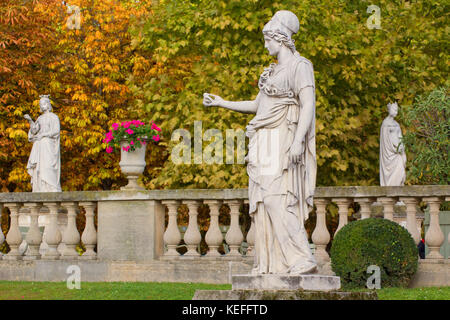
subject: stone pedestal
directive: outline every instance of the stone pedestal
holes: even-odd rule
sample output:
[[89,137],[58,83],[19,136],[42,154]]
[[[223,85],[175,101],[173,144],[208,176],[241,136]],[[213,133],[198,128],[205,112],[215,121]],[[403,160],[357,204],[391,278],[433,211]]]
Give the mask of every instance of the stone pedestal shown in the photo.
[[319,274],[294,275],[284,274],[273,274],[257,275],[244,274],[231,276],[232,290],[197,290],[192,300],[374,300],[378,298],[376,292],[345,292],[339,291],[341,286],[339,277]]
[[298,275],[280,274],[266,274],[262,275],[236,275],[232,276],[232,290],[299,290],[322,291],[330,291],[339,290],[341,286],[340,281],[340,277],[315,274]]
[[317,291],[289,290],[197,290],[192,300],[377,300],[378,298],[376,291],[366,292],[352,292],[330,291],[331,292]]
[[153,260],[158,258],[163,255],[164,246],[163,242],[164,224],[164,206],[158,201],[151,200],[145,201],[123,201],[112,198],[111,201],[98,201],[98,208],[97,254],[98,259],[108,261],[135,261],[139,263]]

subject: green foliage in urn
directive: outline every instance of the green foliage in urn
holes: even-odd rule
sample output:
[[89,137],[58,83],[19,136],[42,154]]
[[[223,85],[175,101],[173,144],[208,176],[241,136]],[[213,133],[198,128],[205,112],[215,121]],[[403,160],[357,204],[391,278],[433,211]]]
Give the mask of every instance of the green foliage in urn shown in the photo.
[[376,218],[370,218],[352,222],[343,227],[335,236],[330,252],[332,269],[341,279],[343,286],[348,288],[357,287],[361,288],[366,286],[367,279],[371,274],[367,272],[367,268],[371,265],[379,266],[380,270],[381,287],[406,287],[417,270],[418,264],[418,250],[412,238],[407,230],[398,224],[389,220]]
[[[209,92],[220,95],[227,100],[252,100],[258,93],[257,81],[264,68],[274,61],[264,48],[262,29],[276,11],[285,9],[293,11],[300,19],[300,31],[294,37],[297,50],[314,64],[316,85],[316,134],[318,169],[317,185],[363,185],[378,184],[379,128],[385,114],[385,105],[396,99],[400,106],[412,104],[416,95],[448,83],[448,51],[442,50],[445,46],[447,22],[444,5],[424,0],[411,2],[381,0],[376,3],[381,9],[381,29],[369,29],[365,23],[371,14],[366,11],[370,3],[361,1],[300,0],[296,1],[260,0],[200,1],[165,1],[153,7],[153,14],[143,24],[136,24],[132,31],[134,49],[149,62],[148,71],[143,75],[130,77],[129,85],[136,98],[135,108],[144,119],[148,114],[163,127],[168,138],[175,129],[186,128],[193,135],[193,125],[196,120],[203,120],[203,131],[216,127],[225,135],[225,129],[244,129],[252,115],[245,115],[223,109],[205,109],[202,104],[203,92]],[[248,182],[244,164],[189,164],[175,165],[168,155],[177,142],[166,143],[168,158],[157,177],[147,183],[148,188],[231,188],[246,187]]]
[[450,180],[450,161],[449,157],[450,149],[450,100],[447,88],[438,88],[427,94],[418,96],[415,102],[410,106],[406,107],[402,113],[404,122],[408,130],[404,136],[403,141],[408,158],[408,163],[407,167],[408,171],[409,181],[415,184],[449,184]]

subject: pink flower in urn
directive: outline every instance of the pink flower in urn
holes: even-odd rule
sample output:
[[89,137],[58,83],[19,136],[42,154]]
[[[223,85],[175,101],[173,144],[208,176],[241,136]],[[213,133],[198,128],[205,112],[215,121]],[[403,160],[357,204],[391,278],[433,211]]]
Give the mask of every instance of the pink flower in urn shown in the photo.
[[113,136],[112,131],[110,131],[106,133],[105,136],[106,137],[103,141],[103,143],[109,143],[112,139],[113,141]]
[[125,146],[127,147],[123,147],[123,150],[127,152],[129,151],[130,147],[131,146]]
[[130,128],[129,127],[131,123],[129,122],[123,122],[121,123],[122,127],[126,128]]
[[117,129],[121,126],[117,123],[113,123],[112,126],[113,130],[119,130]]
[[155,142],[159,141],[160,140],[160,136],[159,135],[155,135],[152,137]]
[[160,129],[156,124],[152,123],[151,129],[153,129],[157,131],[161,131],[161,127]]
[[131,135],[135,132],[131,129],[127,129],[126,132]]
[[134,141],[132,139],[130,142],[130,145],[134,145]]
[[111,146],[108,146],[105,151],[108,153],[112,153],[113,149]]

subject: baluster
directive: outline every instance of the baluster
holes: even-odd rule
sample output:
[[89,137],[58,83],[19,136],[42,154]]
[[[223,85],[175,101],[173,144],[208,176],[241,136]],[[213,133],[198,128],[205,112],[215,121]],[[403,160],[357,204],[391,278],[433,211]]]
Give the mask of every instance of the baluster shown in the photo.
[[314,231],[312,235],[312,240],[315,245],[315,251],[314,255],[319,265],[322,265],[331,260],[326,250],[326,247],[330,240],[330,234],[327,228],[326,223],[326,207],[330,200],[324,199],[314,199],[314,202],[317,208],[316,215],[316,225]]
[[24,232],[20,229],[23,227],[28,229],[29,231],[30,225],[30,219],[29,214],[30,210],[26,208],[22,207],[19,209],[19,213],[18,220],[19,230],[21,230],[22,239],[22,243],[19,246],[19,251],[21,254],[23,258],[21,259],[25,258],[25,255],[27,251],[28,247],[27,241],[25,240],[26,236],[26,233],[24,236]]
[[404,203],[405,203],[406,207],[407,229],[410,233],[415,242],[416,246],[418,244],[421,239],[420,240],[420,235],[418,231],[416,219],[417,206],[418,202],[416,198],[410,197],[400,197],[400,199],[398,199]]
[[42,223],[42,224],[44,228],[42,235],[42,240],[40,248],[41,259],[43,255],[44,255],[48,248],[48,245],[46,241],[47,234],[49,227],[50,222],[49,221],[49,212],[48,208],[45,205],[41,208],[39,217],[38,222]]
[[440,227],[439,220],[439,209],[441,201],[438,197],[427,197],[422,200],[427,203],[429,207],[430,220],[430,224],[427,232],[425,236],[425,241],[429,249],[429,252],[425,259],[443,259],[444,257],[440,252],[440,248],[444,241],[444,235]]
[[62,239],[61,233],[59,230],[57,221],[59,204],[54,202],[50,203],[44,203],[44,207],[45,205],[49,210],[49,224],[45,227],[45,231],[46,235],[45,240],[48,246],[48,248],[42,257],[42,259],[50,260],[51,259],[59,259],[60,254],[57,250],[57,248],[60,243]]
[[335,234],[348,223],[348,208],[351,201],[352,200],[350,200],[346,198],[337,198],[331,200],[336,203],[338,207],[339,221],[339,222],[338,226],[335,232]]
[[41,203],[26,203],[25,206],[29,208],[30,223],[28,231],[25,239],[28,246],[28,248],[23,259],[24,260],[36,260],[41,258],[41,254],[40,254],[39,250],[42,240],[42,235],[39,228],[38,221],[39,216],[42,205]]
[[167,201],[162,201],[162,204],[168,206],[168,217],[169,215],[168,225],[163,237],[163,238],[168,250],[164,254],[164,256],[171,257],[178,257],[180,254],[175,250],[179,244],[181,240],[181,234],[178,227],[177,222],[177,217],[178,211],[177,213],[178,206],[180,202],[175,200],[169,200]]
[[187,205],[189,210],[189,218],[188,227],[185,232],[184,237],[184,242],[186,243],[188,251],[183,255],[188,257],[191,256],[200,256],[200,253],[196,251],[196,247],[197,248],[201,241],[201,236],[198,225],[197,221],[199,202],[194,200],[187,200],[182,202]]
[[[3,204],[0,203],[0,246],[2,245],[5,240],[5,235],[4,237],[3,231],[1,227],[2,223],[1,225],[2,218],[1,220],[3,208]],[[3,255],[0,251],[0,260],[2,260]]]
[[81,239],[87,250],[78,259],[89,260],[96,259],[97,254],[94,250],[95,246],[97,243],[97,233],[95,228],[94,219],[94,211],[96,207],[96,202],[81,202],[78,204],[85,209],[86,213],[86,223],[85,228],[82,234]]
[[360,207],[360,210],[361,220],[363,219],[370,218],[371,214],[371,204],[373,203],[373,199],[371,198],[359,198],[355,199],[355,202],[359,203]]
[[63,234],[62,241],[64,244],[64,249],[61,256],[61,259],[68,259],[66,260],[74,259],[78,259],[79,255],[75,247],[80,243],[80,235],[77,229],[76,224],[76,220],[78,205],[74,202],[66,202],[61,205],[67,209],[67,225]]
[[207,232],[205,236],[205,240],[209,248],[208,253],[205,255],[209,257],[212,256],[222,256],[218,251],[219,246],[223,243],[223,236],[221,231],[219,227],[219,223],[218,218],[220,213],[219,210],[222,201],[214,200],[205,200],[204,203],[208,205],[210,209],[210,225]]
[[242,201],[236,200],[226,201],[230,208],[231,221],[230,222],[230,228],[226,234],[225,239],[230,249],[229,256],[241,256],[241,253],[238,251],[244,239],[242,231],[239,224],[239,216],[240,214],[239,209]]
[[[446,197],[445,200],[446,202],[450,201],[450,197]],[[450,243],[450,233],[449,231],[448,240],[449,245]],[[449,259],[450,262],[450,256],[449,256],[446,258]]]
[[381,203],[383,206],[384,219],[391,220],[389,221],[394,221],[394,206],[396,202],[396,200],[392,198],[388,197],[379,197],[377,201]]
[[3,256],[5,260],[21,260],[22,256],[19,250],[19,247],[22,242],[22,236],[18,225],[19,211],[22,204],[18,203],[5,203],[5,207],[9,208],[10,212],[10,228],[6,237],[6,240],[10,248],[10,250],[7,255]]
[[[251,225],[248,232],[247,233],[246,237],[246,241],[248,245],[247,249],[246,256],[254,256],[255,235],[255,232],[254,219],[252,215],[250,215],[251,221]],[[244,204],[249,204],[249,200],[244,200]]]

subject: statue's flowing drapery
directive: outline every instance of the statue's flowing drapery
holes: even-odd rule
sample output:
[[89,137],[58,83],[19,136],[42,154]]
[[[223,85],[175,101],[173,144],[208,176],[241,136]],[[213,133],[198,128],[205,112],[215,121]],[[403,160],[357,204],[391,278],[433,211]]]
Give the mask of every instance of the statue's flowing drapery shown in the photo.
[[33,134],[33,128],[30,128],[28,135],[30,141],[32,141],[36,135],[45,134],[48,136],[40,139],[41,140],[34,141],[27,165],[27,171],[31,177],[32,189],[33,192],[61,192],[60,179],[60,173],[61,169],[60,160],[60,125],[59,118],[53,113],[50,112],[40,115],[35,124],[35,128],[39,130],[36,134]]
[[401,143],[401,139],[402,135],[400,125],[394,119],[387,117],[383,122],[380,131],[380,186],[403,186],[406,178],[406,156],[404,152],[399,152],[398,147]]
[[249,151],[247,157],[247,169],[249,177],[249,197],[250,211],[255,223],[255,265],[252,273],[306,273],[315,269],[316,262],[310,250],[304,223],[312,209],[317,170],[315,146],[315,115],[306,135],[306,141],[301,163],[290,164],[288,157],[290,147],[294,139],[299,119],[302,115],[302,107],[299,97],[301,90],[308,87],[315,89],[313,67],[310,61],[302,57],[297,53],[284,68],[273,64],[262,73],[259,83],[260,92],[255,100],[258,106],[256,115],[248,124],[246,133],[249,138]]

